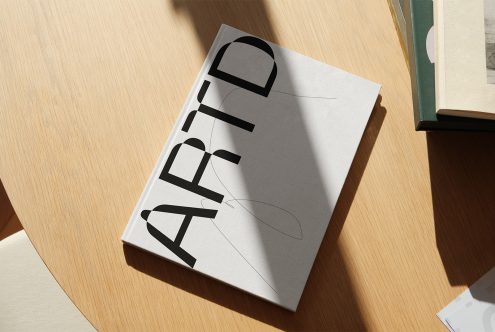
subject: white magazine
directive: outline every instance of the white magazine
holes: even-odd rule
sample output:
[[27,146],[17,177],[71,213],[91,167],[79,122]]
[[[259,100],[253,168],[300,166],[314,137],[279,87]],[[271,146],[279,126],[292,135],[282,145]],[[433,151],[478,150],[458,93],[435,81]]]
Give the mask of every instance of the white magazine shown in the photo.
[[326,229],[379,92],[379,85],[230,27],[222,25],[164,149],[122,236],[123,241],[295,311]]

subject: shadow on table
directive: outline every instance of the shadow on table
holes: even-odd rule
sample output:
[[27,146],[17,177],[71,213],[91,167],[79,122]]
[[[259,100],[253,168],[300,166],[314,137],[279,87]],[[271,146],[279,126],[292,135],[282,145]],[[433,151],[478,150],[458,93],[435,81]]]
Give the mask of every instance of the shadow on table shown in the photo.
[[[495,133],[433,132],[427,134],[428,155],[429,159],[431,185],[437,247],[447,275],[451,285],[471,285],[495,265]],[[477,298],[481,300],[482,295],[478,293]]]
[[0,182],[0,241],[9,236],[21,230],[22,230],[22,226],[16,216],[13,208],[1,181]]
[[335,209],[327,231],[320,248],[296,313],[291,312],[222,283],[185,269],[178,265],[130,246],[124,245],[124,252],[126,261],[129,265],[142,272],[188,292],[278,328],[289,330],[366,330],[367,326],[362,317],[358,300],[354,292],[347,265],[337,241],[382,125],[386,114],[386,109],[380,105],[380,96],[369,121],[366,129]]

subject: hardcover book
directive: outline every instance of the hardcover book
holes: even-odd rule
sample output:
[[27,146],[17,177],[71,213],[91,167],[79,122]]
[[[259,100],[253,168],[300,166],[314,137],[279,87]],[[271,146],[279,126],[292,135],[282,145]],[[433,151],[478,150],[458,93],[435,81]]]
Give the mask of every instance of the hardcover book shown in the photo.
[[414,119],[416,130],[482,130],[491,131],[495,130],[495,122],[492,121],[441,115],[436,115],[435,92],[435,47],[433,19],[433,0],[391,0],[390,4],[396,18],[400,22],[403,16],[405,24],[398,24],[400,31],[399,37],[407,36],[404,41],[411,78],[411,83],[414,113]]
[[231,285],[291,310],[295,311],[321,242],[380,89],[379,85],[230,27],[222,25],[164,149],[122,236],[124,242]]

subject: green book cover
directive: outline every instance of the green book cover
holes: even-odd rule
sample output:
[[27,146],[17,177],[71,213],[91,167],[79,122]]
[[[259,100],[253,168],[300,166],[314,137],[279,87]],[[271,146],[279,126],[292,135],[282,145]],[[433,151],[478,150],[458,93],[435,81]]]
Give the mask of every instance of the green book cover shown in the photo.
[[[406,31],[401,31],[401,34],[406,36],[406,40],[403,40],[408,58],[409,70],[410,70],[414,112],[414,118],[416,130],[466,130],[495,131],[495,121],[489,120],[482,120],[458,117],[446,116],[437,116],[435,104],[435,75],[433,43],[434,34],[433,31],[433,0],[391,0],[391,7],[395,12],[395,17],[398,22],[402,16],[404,18]],[[427,36],[430,44],[430,54],[428,54],[427,45]],[[401,24],[397,25],[402,29]]]

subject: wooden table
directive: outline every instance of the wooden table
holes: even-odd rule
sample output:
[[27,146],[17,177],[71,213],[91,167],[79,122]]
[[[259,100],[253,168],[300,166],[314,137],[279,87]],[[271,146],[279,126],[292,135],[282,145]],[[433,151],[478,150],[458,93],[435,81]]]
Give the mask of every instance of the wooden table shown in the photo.
[[[0,14],[0,176],[23,226],[52,273],[73,301],[99,330],[249,329],[420,330],[445,330],[434,314],[495,264],[495,159],[493,134],[434,133],[429,134],[414,132],[409,74],[386,0],[257,1],[101,0],[4,0]],[[260,36],[307,55],[383,84],[381,104],[375,108],[305,289],[296,314],[122,244],[119,238],[124,228],[221,22]]]

